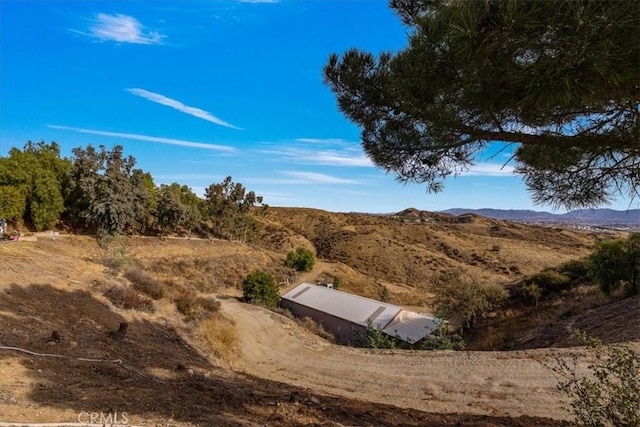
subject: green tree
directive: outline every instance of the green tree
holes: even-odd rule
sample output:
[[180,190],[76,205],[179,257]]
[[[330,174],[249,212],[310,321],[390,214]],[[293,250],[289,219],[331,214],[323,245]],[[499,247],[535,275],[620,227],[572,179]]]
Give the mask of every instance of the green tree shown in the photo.
[[268,307],[277,307],[280,298],[278,286],[274,278],[269,274],[260,270],[256,270],[249,274],[245,279],[243,283],[243,297],[248,302],[257,302],[265,304]]
[[294,251],[288,251],[285,262],[285,266],[292,268],[298,271],[311,271],[315,264],[315,257],[312,251],[303,247],[299,247]]
[[603,205],[619,193],[634,198],[640,195],[640,86],[638,36],[640,25],[640,2],[633,0],[606,1],[588,0],[532,1],[491,0],[473,1],[391,0],[390,5],[408,28],[408,46],[396,53],[383,52],[376,57],[370,53],[352,49],[340,56],[332,54],[324,68],[324,81],[336,95],[339,109],[360,128],[363,148],[377,166],[395,175],[399,181],[425,183],[429,191],[441,191],[443,179],[463,173],[491,143],[494,154],[498,149],[510,151],[516,166],[515,172],[523,176],[535,202],[570,208]]
[[6,185],[0,185],[0,219],[7,221],[16,221],[23,216],[26,204],[25,200],[25,196],[17,187]]
[[248,216],[252,207],[262,203],[263,198],[257,195],[252,191],[247,192],[245,188],[242,184],[233,182],[232,177],[228,176],[222,183],[210,185],[205,191],[205,196],[204,207],[213,224],[213,231],[217,236],[230,239],[235,238],[245,238],[249,233],[256,225],[250,221],[245,218]]
[[598,243],[593,253],[589,258],[591,275],[593,275],[598,283],[601,290],[608,296],[622,286],[626,295],[635,295],[640,294],[640,233],[633,233],[627,239],[605,240]]
[[74,186],[70,202],[73,206],[72,211],[77,223],[95,228],[99,238],[131,232],[140,231],[143,227],[139,222],[141,218],[145,218],[146,202],[150,196],[145,184],[146,176],[142,171],[134,169],[135,159],[131,156],[124,157],[122,146],[117,145],[109,152],[103,145],[97,150],[89,144],[86,148],[77,147],[73,151],[74,156],[71,174]]
[[60,215],[64,210],[64,200],[61,193],[60,185],[52,171],[44,169],[35,173],[33,184],[33,191],[31,195],[31,203],[30,207],[31,215],[31,221],[36,230],[43,230],[53,227],[60,217]]
[[8,157],[0,157],[0,180],[6,212],[2,214],[7,219],[18,221],[23,221],[32,225],[38,230],[42,230],[53,227],[65,210],[64,200],[70,188],[69,177],[70,161],[60,157],[60,147],[54,142],[47,144],[42,141],[35,143],[30,141],[25,144],[23,151],[15,147],[10,149]]
[[156,221],[160,229],[161,237],[163,237],[169,232],[174,232],[185,220],[187,216],[187,207],[180,201],[179,184],[176,192],[176,186],[162,184],[157,192],[158,196],[156,212]]
[[461,329],[472,329],[476,318],[484,315],[500,306],[507,299],[507,292],[501,287],[497,285],[485,284],[478,283],[468,280],[462,276],[461,272],[457,270],[453,270],[436,276],[434,287],[434,291],[436,298],[436,304],[439,311],[450,313],[451,319],[461,326]]
[[157,196],[156,221],[160,229],[161,236],[164,236],[168,231],[175,232],[178,228],[183,227],[190,231],[198,225],[201,220],[201,214],[202,200],[196,196],[189,187],[175,183],[168,185],[161,185],[157,191]]

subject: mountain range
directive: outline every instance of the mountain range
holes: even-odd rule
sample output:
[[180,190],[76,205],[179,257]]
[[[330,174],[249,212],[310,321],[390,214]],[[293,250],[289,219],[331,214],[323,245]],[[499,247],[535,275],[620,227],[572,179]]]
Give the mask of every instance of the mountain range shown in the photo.
[[521,222],[533,223],[566,224],[580,226],[586,226],[635,230],[640,230],[640,209],[633,209],[622,211],[607,209],[589,209],[575,210],[570,212],[559,214],[541,211],[525,210],[506,210],[485,208],[483,209],[475,209],[455,208],[441,212],[455,215],[472,214],[496,219]]

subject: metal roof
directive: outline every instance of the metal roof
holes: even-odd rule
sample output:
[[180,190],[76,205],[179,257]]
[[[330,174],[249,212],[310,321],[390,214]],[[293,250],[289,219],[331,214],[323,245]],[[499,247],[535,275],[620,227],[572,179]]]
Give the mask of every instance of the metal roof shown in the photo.
[[438,320],[423,314],[412,312],[397,306],[333,289],[308,283],[302,283],[282,296],[282,298],[296,303],[366,327],[369,321],[373,327],[381,329],[385,333],[408,342],[416,342],[433,332],[438,327]]
[[426,336],[430,334],[438,328],[440,320],[432,317],[402,309],[389,324],[385,326],[382,330],[386,334],[400,338],[405,341],[412,343],[416,342],[422,339]]

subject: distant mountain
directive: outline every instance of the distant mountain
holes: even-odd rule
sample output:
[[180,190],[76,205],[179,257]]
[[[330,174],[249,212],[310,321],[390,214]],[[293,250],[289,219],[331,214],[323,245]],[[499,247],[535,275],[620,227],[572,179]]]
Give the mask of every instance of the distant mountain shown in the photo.
[[589,209],[577,210],[562,214],[556,214],[542,211],[522,210],[478,209],[472,209],[456,208],[443,211],[441,212],[456,215],[466,214],[470,213],[490,218],[512,221],[535,223],[558,223],[574,225],[640,230],[640,209],[621,211],[609,209]]

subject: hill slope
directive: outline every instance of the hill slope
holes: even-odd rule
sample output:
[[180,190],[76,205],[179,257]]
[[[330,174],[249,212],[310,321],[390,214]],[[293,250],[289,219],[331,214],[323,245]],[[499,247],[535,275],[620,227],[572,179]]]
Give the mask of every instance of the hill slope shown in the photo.
[[[310,281],[336,275],[344,278],[344,289],[375,297],[381,286],[389,286],[393,302],[406,303],[429,312],[432,275],[454,268],[488,281],[508,284],[524,275],[588,253],[596,235],[491,220],[471,215],[460,217],[409,210],[395,217],[332,213],[303,209],[271,209],[263,219],[265,233],[257,246],[205,239],[124,238],[103,250],[89,237],[65,236],[0,245],[3,268],[0,280],[0,421],[41,422],[73,422],[83,412],[127,413],[131,424],[187,427],[194,425],[486,425],[564,425],[566,400],[555,389],[555,377],[538,362],[558,355],[583,357],[580,349],[532,350],[516,352],[396,352],[363,350],[336,346],[320,339],[284,316],[236,302],[244,276],[254,269],[263,269],[283,279],[292,273],[282,265],[287,251],[301,245],[314,249],[321,259],[316,269],[292,279]],[[107,298],[111,289],[131,289],[135,283],[126,278],[147,276],[160,283],[165,293],[150,303],[153,311],[123,309]],[[178,301],[191,301],[190,296],[216,298],[222,309],[210,315],[178,311]],[[223,349],[212,345],[204,328],[218,325],[219,331],[238,337]],[[583,313],[574,319],[581,326],[596,318]],[[632,325],[618,337],[636,341]],[[114,332],[123,321],[129,325],[125,336]],[[633,315],[634,307],[620,306],[616,311]],[[60,340],[52,339],[55,330]]]

